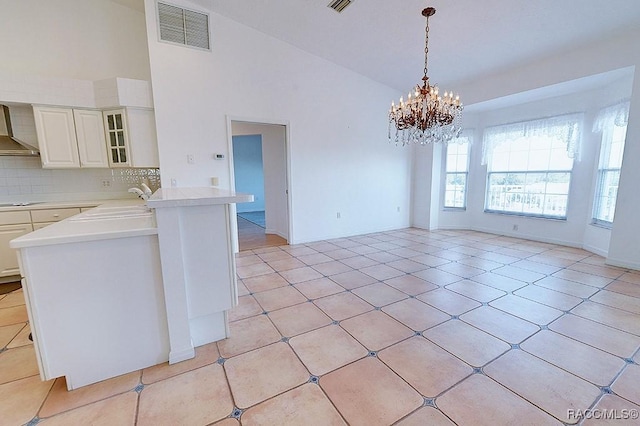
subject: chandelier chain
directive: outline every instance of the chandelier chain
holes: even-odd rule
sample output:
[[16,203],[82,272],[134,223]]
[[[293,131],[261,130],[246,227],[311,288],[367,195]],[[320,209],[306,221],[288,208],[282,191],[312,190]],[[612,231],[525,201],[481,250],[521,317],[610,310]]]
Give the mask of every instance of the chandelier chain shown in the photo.
[[425,55],[424,76],[425,82],[427,81],[428,67],[428,52],[429,30],[429,18],[427,15],[426,20],[425,41],[425,47],[424,51]]

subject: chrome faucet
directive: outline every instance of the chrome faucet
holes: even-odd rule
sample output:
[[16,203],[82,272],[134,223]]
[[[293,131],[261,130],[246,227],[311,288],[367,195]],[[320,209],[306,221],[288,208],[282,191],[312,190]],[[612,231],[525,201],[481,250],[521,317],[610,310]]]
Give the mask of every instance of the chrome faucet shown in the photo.
[[137,195],[140,198],[146,201],[152,195],[152,191],[145,183],[141,183],[141,185],[139,185],[143,188],[141,189],[137,187],[133,187],[128,190],[129,193],[133,193]]
[[146,201],[148,198],[148,196],[140,189],[136,187],[133,187],[128,190],[129,193],[133,193],[137,195],[140,198]]

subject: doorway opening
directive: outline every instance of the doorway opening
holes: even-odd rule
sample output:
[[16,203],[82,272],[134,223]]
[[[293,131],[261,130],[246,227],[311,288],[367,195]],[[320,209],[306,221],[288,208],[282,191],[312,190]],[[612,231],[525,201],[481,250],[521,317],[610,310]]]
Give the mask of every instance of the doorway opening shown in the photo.
[[243,121],[239,120],[231,120],[231,145],[230,149],[231,181],[236,192],[249,193],[254,195],[254,201],[250,203],[240,203],[236,205],[238,240],[239,251],[271,246],[286,245],[289,239],[290,225],[289,219],[288,170],[286,125]]

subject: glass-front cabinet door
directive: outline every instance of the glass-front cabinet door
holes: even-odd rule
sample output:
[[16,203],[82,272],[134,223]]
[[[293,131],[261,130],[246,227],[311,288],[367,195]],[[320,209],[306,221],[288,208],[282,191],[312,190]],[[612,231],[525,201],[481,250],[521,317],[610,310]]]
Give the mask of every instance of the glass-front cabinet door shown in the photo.
[[129,152],[129,145],[126,121],[126,113],[124,109],[103,111],[105,123],[105,129],[109,158],[109,163],[111,167],[115,167],[130,166],[131,162]]

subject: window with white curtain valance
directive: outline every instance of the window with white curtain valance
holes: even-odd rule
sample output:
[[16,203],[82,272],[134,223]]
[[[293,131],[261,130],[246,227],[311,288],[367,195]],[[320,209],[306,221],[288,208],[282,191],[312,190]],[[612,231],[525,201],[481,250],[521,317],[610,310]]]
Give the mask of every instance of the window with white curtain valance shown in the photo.
[[600,110],[593,124],[593,132],[596,133],[603,132],[604,130],[613,126],[623,127],[627,126],[629,113],[630,104],[630,100],[623,100],[613,105]]
[[626,132],[630,104],[629,100],[623,100],[611,106],[601,109],[596,117],[593,126],[593,133],[601,133],[601,144],[599,157],[592,220],[594,224],[610,228],[614,219],[615,210],[626,136]]
[[550,138],[551,137],[559,139],[565,143],[568,157],[579,161],[581,134],[581,124],[583,120],[583,113],[577,113],[553,117],[522,122],[489,127],[484,130],[483,141],[482,164],[487,165],[496,147],[504,143],[520,139],[530,139],[538,137]]

